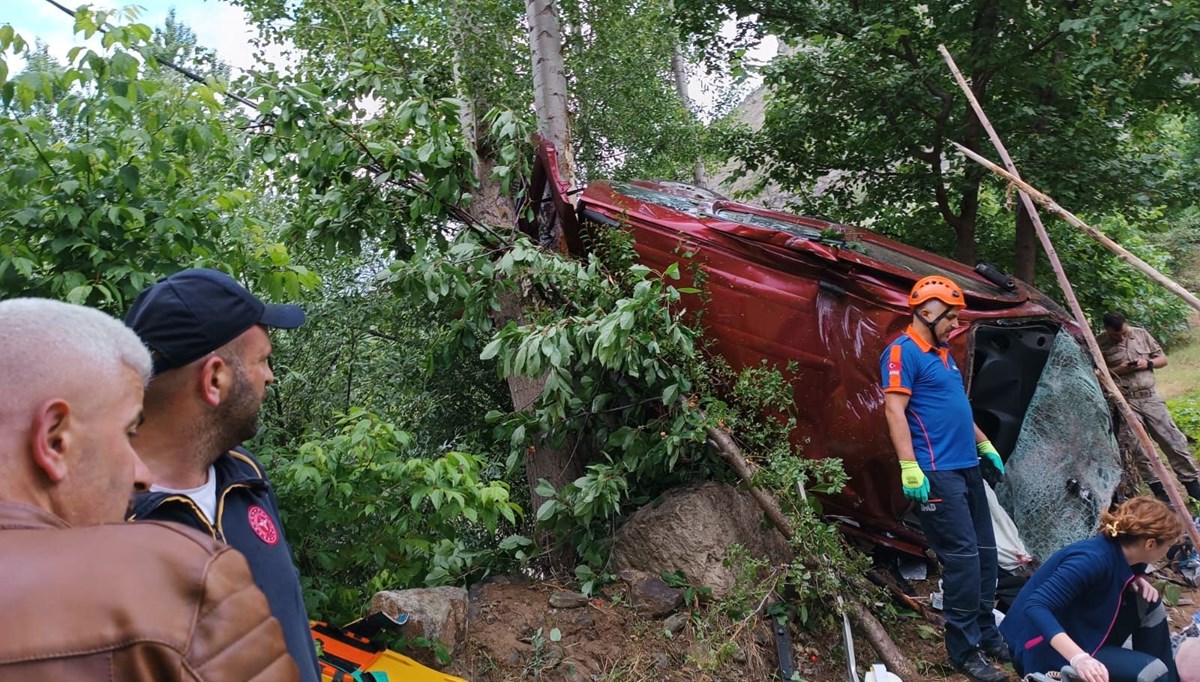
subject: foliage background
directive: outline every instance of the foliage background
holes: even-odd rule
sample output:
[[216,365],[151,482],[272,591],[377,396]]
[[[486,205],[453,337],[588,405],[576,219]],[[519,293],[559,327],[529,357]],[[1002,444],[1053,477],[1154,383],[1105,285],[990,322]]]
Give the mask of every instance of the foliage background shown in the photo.
[[[704,443],[707,426],[730,426],[764,472],[762,484],[784,492],[799,478],[813,487],[837,485],[839,470],[812,468],[785,444],[790,405],[771,389],[783,368],[761,368],[739,378],[703,353],[700,331],[677,317],[677,267],[658,274],[636,265],[629,244],[617,236],[586,263],[561,260],[485,219],[525,209],[532,93],[522,3],[511,0],[393,3],[376,0],[240,0],[268,41],[290,42],[297,64],[235,77],[174,19],[155,31],[129,14],[83,11],[75,19],[80,36],[102,35],[100,48],[78,48],[63,63],[0,26],[0,141],[0,294],[65,298],[120,314],[143,286],[168,273],[194,266],[222,268],[269,298],[303,303],[309,324],[277,337],[277,383],[254,447],[270,463],[314,618],[351,620],[376,588],[465,582],[529,565],[535,533],[549,528],[583,560],[579,575],[594,586],[608,575],[607,538],[625,513],[682,481],[729,476]],[[939,216],[927,167],[896,155],[923,151],[915,130],[896,138],[872,107],[920,92],[935,63],[915,74],[878,66],[879,51],[937,37],[899,5],[866,2],[878,17],[849,36],[823,37],[815,30],[855,18],[841,2],[829,16],[812,17],[812,2],[781,3],[812,23],[764,13],[764,24],[809,47],[766,70],[775,94],[763,132],[705,125],[674,92],[669,56],[677,48],[717,80],[741,73],[746,43],[716,39],[725,18],[767,8],[749,2],[562,2],[574,138],[580,178],[653,176],[688,181],[697,157],[713,166],[731,156],[794,192],[849,162],[887,172],[802,201],[803,209],[870,226],[942,254],[956,250],[956,235]],[[1018,154],[1086,209],[1085,216],[1148,261],[1171,270],[1195,257],[1200,124],[1147,79],[1187,62],[1189,45],[1091,45],[1086,38],[1103,26],[1118,36],[1138,36],[1138,13],[1112,19],[1083,2],[1082,15],[1059,29],[1099,79],[1122,74],[1132,53],[1165,60],[1114,89],[1072,101],[1079,111],[1016,107],[1013,118],[1050,116],[1052,125]],[[1182,327],[1184,309],[1079,236],[1052,225],[1061,254],[1090,312],[1118,307],[1162,337]],[[969,176],[978,185],[977,253],[1005,265],[1017,261],[1012,214],[1002,188]],[[536,508],[521,467],[527,448],[570,442],[588,462],[583,475],[562,487],[539,485]],[[812,506],[791,501],[798,544],[854,575],[855,562]],[[504,381],[514,375],[547,378],[547,390],[531,410],[514,411]],[[155,65],[153,54],[167,55],[205,75],[201,85]],[[524,319],[503,322],[495,315],[503,295],[518,295],[526,304]],[[848,89],[805,67],[831,65],[865,77]],[[1126,107],[1125,135],[1104,128]],[[793,583],[842,578],[797,571]],[[1075,142],[1076,156],[1057,159],[1063,139]],[[820,589],[801,597],[818,614]],[[1185,30],[1156,21],[1155,36]],[[1052,83],[1076,95],[1087,82]],[[17,54],[27,62],[21,73],[8,72]],[[1010,87],[1031,75],[1008,73]],[[1043,267],[1037,283],[1053,292]]]

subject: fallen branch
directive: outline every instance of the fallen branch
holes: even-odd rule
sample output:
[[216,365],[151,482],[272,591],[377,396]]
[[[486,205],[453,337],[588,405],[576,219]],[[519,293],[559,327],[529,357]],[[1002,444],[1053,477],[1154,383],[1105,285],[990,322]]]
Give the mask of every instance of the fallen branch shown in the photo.
[[875,568],[866,573],[867,579],[874,584],[887,590],[895,598],[897,602],[915,612],[931,624],[938,627],[944,627],[945,619],[942,614],[923,604],[914,597],[906,593],[891,580]]
[[[791,525],[783,514],[777,501],[773,495],[751,484],[753,474],[739,447],[727,433],[715,427],[707,427],[708,439],[723,459],[729,463],[772,523],[790,544],[794,536]],[[847,598],[849,614],[860,628],[873,648],[889,669],[903,679],[918,679],[916,670],[896,645],[878,619],[857,599]],[[809,569],[821,570],[819,563],[810,557],[800,557],[801,562]]]
[[[1134,412],[1112,378],[1090,326],[1053,245],[1036,209],[1032,204],[1031,197],[1065,219],[1070,224],[1092,236],[1127,262],[1182,298],[1199,311],[1200,300],[1182,287],[1061,207],[1047,196],[1021,180],[1014,163],[945,46],[939,46],[939,50],[1007,168],[1002,170],[995,164],[959,144],[953,143],[961,152],[1016,185],[1020,191],[1020,198],[1034,226],[1095,365],[1098,379],[1116,404],[1124,419],[1137,436],[1142,447],[1143,455],[1160,480],[1166,482],[1171,480],[1170,475],[1156,452],[1144,425]],[[1200,535],[1188,513],[1188,507],[1175,486],[1164,485],[1167,494],[1184,522],[1184,526],[1194,546],[1200,546]]]

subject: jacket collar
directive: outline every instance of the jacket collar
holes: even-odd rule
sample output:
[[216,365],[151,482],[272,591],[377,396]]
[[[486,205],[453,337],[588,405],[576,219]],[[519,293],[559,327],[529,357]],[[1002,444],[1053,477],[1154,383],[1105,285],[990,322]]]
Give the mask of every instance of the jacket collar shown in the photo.
[[0,501],[0,530],[55,529],[65,529],[71,527],[67,523],[47,510],[31,505],[23,503],[4,501]]
[[911,324],[906,328],[905,333],[917,346],[922,352],[929,352],[934,349],[943,347],[945,346],[935,346],[928,343],[921,337],[914,326]]
[[[220,456],[213,464],[217,481],[217,495],[219,499],[224,490],[233,485],[245,485],[251,487],[265,487],[266,482],[259,465],[251,456],[239,447]],[[159,491],[142,493],[136,496],[131,518],[143,518],[170,498],[178,497],[177,493]]]
[[[1098,535],[1093,537],[1103,544],[1109,554],[1113,564],[1118,566],[1118,572],[1122,578],[1127,580],[1131,576],[1144,574],[1148,565],[1142,563],[1130,565],[1122,549],[1120,542],[1102,535]],[[1121,571],[1120,568],[1124,568],[1128,571]]]

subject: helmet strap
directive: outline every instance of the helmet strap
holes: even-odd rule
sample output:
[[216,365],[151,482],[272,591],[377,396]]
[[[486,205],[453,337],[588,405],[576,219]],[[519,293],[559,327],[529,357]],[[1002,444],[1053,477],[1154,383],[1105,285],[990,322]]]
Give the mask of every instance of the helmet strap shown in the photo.
[[928,329],[936,345],[942,343],[942,339],[939,336],[936,330],[936,326],[954,309],[954,306],[946,305],[944,310],[938,315],[931,320],[926,320],[918,311],[915,316],[924,323]]

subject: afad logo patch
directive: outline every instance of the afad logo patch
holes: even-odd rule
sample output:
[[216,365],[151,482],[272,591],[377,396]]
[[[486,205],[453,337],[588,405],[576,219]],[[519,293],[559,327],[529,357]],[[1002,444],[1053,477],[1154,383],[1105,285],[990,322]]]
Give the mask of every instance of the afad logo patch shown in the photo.
[[261,540],[268,545],[275,546],[279,539],[279,533],[275,523],[268,512],[259,505],[251,505],[248,511],[248,522],[250,527]]

